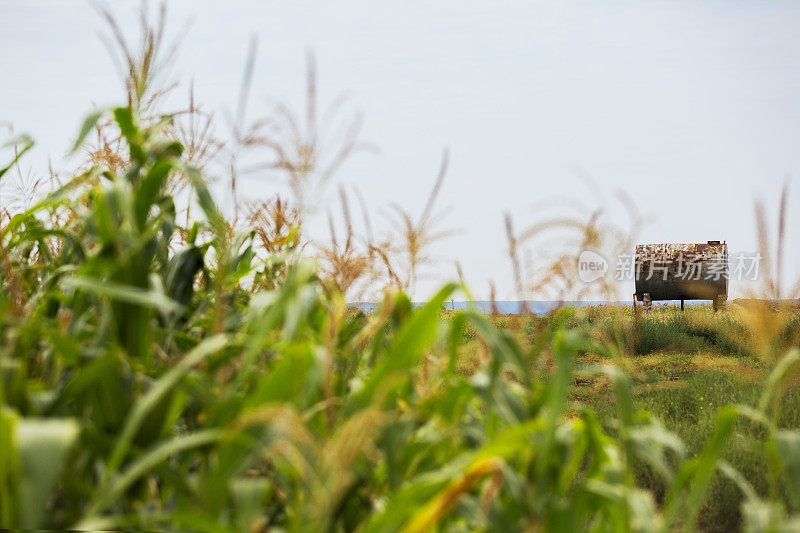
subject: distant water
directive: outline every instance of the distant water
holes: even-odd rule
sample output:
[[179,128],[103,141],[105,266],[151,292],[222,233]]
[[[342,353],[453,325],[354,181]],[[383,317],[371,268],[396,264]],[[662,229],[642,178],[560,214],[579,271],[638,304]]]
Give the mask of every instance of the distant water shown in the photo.
[[[569,306],[574,307],[595,306],[605,306],[610,305],[626,307],[632,306],[632,301],[527,301],[527,314],[546,315],[555,308]],[[465,309],[471,307],[483,312],[490,313],[493,309],[493,303],[489,301],[448,301],[444,307],[448,309]],[[495,301],[494,306],[499,314],[522,314],[524,310],[523,301]],[[366,302],[352,304],[358,308],[369,312],[377,304]],[[680,305],[680,301],[655,301],[652,305]],[[686,301],[685,305],[710,305],[709,301]],[[423,305],[416,301],[414,305]]]

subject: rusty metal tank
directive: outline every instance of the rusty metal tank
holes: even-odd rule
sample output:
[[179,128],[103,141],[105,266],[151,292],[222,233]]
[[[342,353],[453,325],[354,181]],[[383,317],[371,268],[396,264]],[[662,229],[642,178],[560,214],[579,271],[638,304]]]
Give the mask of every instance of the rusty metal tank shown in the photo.
[[707,243],[689,244],[678,244],[674,243],[637,245],[634,263],[635,291],[634,300],[645,301],[645,295],[650,301],[668,300],[713,300],[715,310],[727,300],[728,286],[728,256],[726,242],[708,241]]

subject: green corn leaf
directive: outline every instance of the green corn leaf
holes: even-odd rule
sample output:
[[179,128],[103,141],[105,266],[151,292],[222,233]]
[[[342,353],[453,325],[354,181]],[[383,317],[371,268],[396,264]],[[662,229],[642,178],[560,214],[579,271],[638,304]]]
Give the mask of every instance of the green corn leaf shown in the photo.
[[182,306],[186,306],[190,304],[194,288],[194,282],[196,274],[204,267],[204,257],[202,251],[197,246],[191,246],[174,255],[170,260],[167,270],[165,283],[166,285],[166,291],[170,298]]
[[175,167],[175,162],[169,158],[161,158],[151,167],[142,179],[135,193],[134,208],[137,223],[140,229],[144,229],[145,222],[155,202],[162,191],[170,173]]
[[136,460],[118,476],[114,477],[108,486],[102,491],[98,491],[92,501],[87,505],[85,517],[74,527],[80,530],[85,528],[84,524],[91,522],[102,512],[115,501],[139,478],[164,461],[184,451],[203,446],[216,442],[223,438],[224,432],[218,429],[214,429],[173,437],[150,449],[143,455]]
[[390,387],[389,380],[395,377],[396,373],[413,365],[424,351],[434,340],[442,307],[449,297],[459,286],[451,282],[438,291],[435,296],[420,309],[415,311],[412,317],[399,330],[391,347],[382,360],[378,363],[358,394],[356,402],[361,406],[366,405],[379,390],[383,393],[387,392]]
[[239,531],[253,531],[258,525],[258,519],[264,516],[264,500],[268,493],[272,488],[272,484],[267,479],[256,479],[236,478],[230,481],[230,491],[235,513],[236,521]]
[[149,413],[194,366],[204,359],[222,349],[227,343],[226,336],[218,335],[205,340],[192,350],[175,366],[155,382],[149,389],[146,394],[137,401],[128,417],[122,430],[116,441],[113,451],[106,465],[104,480],[99,485],[96,498],[101,499],[117,470],[122,463],[133,441],[135,435]]
[[715,429],[711,437],[699,456],[685,463],[679,472],[676,481],[667,497],[667,502],[665,508],[665,515],[669,523],[674,523],[678,518],[683,523],[693,527],[695,523],[696,514],[702,502],[703,497],[721,458],[724,446],[739,414],[735,407],[729,406],[721,409],[717,413]]
[[554,339],[554,354],[558,365],[548,385],[548,404],[547,424],[541,448],[538,453],[537,464],[537,470],[542,476],[550,458],[550,451],[554,443],[556,431],[566,406],[569,383],[574,357],[578,348],[582,343],[583,339],[578,331],[558,331]]
[[76,139],[71,149],[70,153],[76,152],[83,144],[86,138],[103,116],[105,114],[110,111],[111,108],[99,108],[94,110],[84,119]]
[[770,374],[764,386],[764,391],[759,402],[759,409],[764,413],[768,407],[770,402],[782,388],[782,383],[789,374],[800,362],[800,349],[795,348],[784,355],[778,362]]
[[2,145],[2,147],[10,147],[12,146],[17,147],[16,155],[8,165],[0,169],[0,179],[13,167],[26,152],[34,146],[34,142],[32,138],[27,135],[23,134],[14,138]]
[[270,373],[261,380],[253,393],[248,396],[246,405],[251,408],[265,403],[278,402],[295,403],[302,407],[307,406],[315,400],[313,393],[320,380],[320,362],[317,354],[308,347],[299,346],[295,348],[287,348]]
[[773,433],[772,437],[776,451],[776,455],[780,463],[781,469],[780,474],[782,479],[786,480],[786,487],[789,493],[790,499],[795,510],[800,510],[800,431],[781,429]]
[[43,526],[48,519],[47,505],[57,482],[62,473],[67,454],[77,441],[79,430],[77,422],[67,419],[36,419],[22,418],[16,426],[16,438],[20,460],[20,485],[19,490],[20,502],[19,527],[26,529],[33,529]]
[[101,173],[98,169],[93,168],[70,181],[70,182],[50,193],[43,199],[28,209],[11,217],[7,224],[0,229],[0,237],[3,237],[17,230],[36,213],[58,206],[69,201],[69,195],[74,192],[82,186],[90,182]]
[[107,281],[103,282],[89,278],[77,277],[66,278],[62,283],[66,289],[85,291],[100,297],[105,297],[117,301],[156,309],[165,314],[178,313],[182,310],[182,306],[160,291],[146,290],[140,288]]

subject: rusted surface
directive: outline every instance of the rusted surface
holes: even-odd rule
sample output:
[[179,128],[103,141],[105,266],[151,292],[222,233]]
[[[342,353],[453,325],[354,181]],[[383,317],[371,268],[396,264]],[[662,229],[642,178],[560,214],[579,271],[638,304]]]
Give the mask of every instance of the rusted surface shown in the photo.
[[727,298],[728,270],[727,243],[716,241],[709,241],[705,243],[685,244],[670,243],[637,245],[635,257],[635,272],[636,298],[641,302],[645,294],[649,294],[651,300],[706,300],[723,301]]
[[641,259],[654,259],[674,261],[678,259],[682,256],[694,256],[702,260],[706,260],[721,256],[727,256],[727,245],[718,241],[709,241],[716,244],[703,243],[691,244],[663,243],[664,244],[642,244],[636,246],[636,255],[637,261]]

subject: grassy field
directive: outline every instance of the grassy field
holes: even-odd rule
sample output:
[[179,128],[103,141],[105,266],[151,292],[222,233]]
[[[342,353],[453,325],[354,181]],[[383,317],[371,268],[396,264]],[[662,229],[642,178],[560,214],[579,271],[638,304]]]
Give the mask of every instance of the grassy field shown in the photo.
[[[724,405],[739,404],[757,407],[773,363],[761,356],[758,332],[751,330],[746,322],[748,302],[741,302],[722,312],[713,312],[711,306],[689,307],[684,313],[677,307],[660,306],[636,316],[631,308],[598,307],[577,309],[571,320],[576,327],[586,327],[605,338],[621,332],[627,343],[626,357],[609,363],[622,367],[631,379],[634,409],[657,416],[667,429],[675,433],[685,445],[688,453],[696,456],[714,432],[717,413]],[[759,493],[766,497],[772,494],[789,499],[784,487],[769,487],[768,459],[757,443],[764,438],[763,429],[740,421],[736,426],[733,436],[725,446],[723,457],[747,479]],[[731,531],[743,526],[740,511],[743,495],[733,482],[721,475],[715,475],[698,514],[698,526],[709,531]],[[606,422],[615,420],[617,406],[612,381],[593,372],[574,377],[571,398],[577,405],[592,407]],[[496,325],[509,331],[522,343],[533,344],[551,317],[503,315],[492,317]],[[793,386],[783,391],[778,404],[777,425],[784,428],[800,428],[800,388]],[[658,501],[662,501],[665,493],[664,479],[649,465],[641,461],[636,468],[636,484],[652,491]],[[462,348],[459,369],[466,375],[473,375],[486,353],[480,341],[472,338]],[[796,343],[800,332],[800,314],[785,316],[779,335]],[[580,364],[590,367],[609,362],[596,353],[587,352],[579,355]],[[546,380],[550,370],[545,359],[531,364],[538,368],[541,378]],[[613,424],[606,423],[607,430],[614,431]]]

